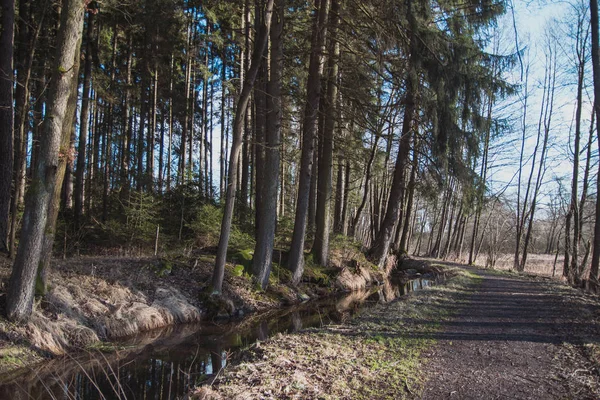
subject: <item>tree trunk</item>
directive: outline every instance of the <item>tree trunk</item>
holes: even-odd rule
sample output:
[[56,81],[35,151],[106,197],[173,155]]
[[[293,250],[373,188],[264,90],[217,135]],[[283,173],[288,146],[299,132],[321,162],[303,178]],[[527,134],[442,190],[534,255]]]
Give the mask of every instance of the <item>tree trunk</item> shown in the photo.
[[322,153],[319,159],[318,180],[315,239],[312,251],[318,264],[323,265],[328,265],[330,222],[330,208],[332,187],[333,147],[334,130],[337,118],[338,68],[338,62],[340,51],[340,47],[337,37],[337,30],[339,22],[339,7],[338,0],[331,0],[331,8],[329,18],[329,28],[330,36],[329,40],[328,79],[325,105]]
[[412,213],[414,194],[415,189],[416,185],[416,171],[418,167],[418,154],[415,147],[413,149],[413,156],[411,172],[408,185],[408,199],[407,201],[405,221],[402,227],[402,233],[400,242],[399,246],[399,250],[404,253],[408,253],[409,233],[409,229],[411,225],[410,220]]
[[343,206],[344,202],[344,169],[344,160],[341,154],[339,154],[337,162],[336,185],[335,195],[334,216],[334,233],[339,234],[343,234],[344,230],[342,215]]
[[413,134],[417,110],[417,103],[419,83],[420,60],[416,28],[416,18],[412,9],[412,1],[408,0],[408,20],[411,27],[410,50],[406,83],[405,108],[401,136],[399,142],[399,148],[395,165],[393,178],[386,213],[378,234],[369,251],[369,255],[379,268],[383,268],[386,261],[393,235],[395,225],[397,221],[404,193],[404,174],[408,157],[411,138]]
[[279,178],[281,123],[282,110],[281,103],[281,88],[283,61],[283,54],[282,37],[284,12],[285,6],[283,0],[277,0],[272,18],[272,28],[270,34],[270,76],[266,87],[267,91],[266,103],[267,115],[265,161],[262,203],[260,210],[260,223],[257,230],[256,243],[253,260],[253,273],[256,281],[264,290],[268,284],[271,266],[277,216],[277,193]]
[[378,147],[378,143],[380,135],[377,134],[374,139],[373,144],[369,158],[367,162],[364,181],[364,186],[362,199],[356,211],[356,213],[351,223],[349,231],[349,236],[354,236],[356,227],[360,219],[360,217],[369,197],[369,193],[371,176],[371,171],[372,167]]
[[68,170],[68,164],[72,162],[71,154],[68,150],[70,147],[71,138],[75,137],[75,128],[78,94],[78,87],[76,78],[79,74],[80,47],[81,41],[77,45],[74,63],[72,69],[75,76],[68,102],[62,128],[62,136],[60,141],[58,166],[56,172],[56,181],[53,192],[50,198],[48,208],[46,225],[44,237],[42,243],[42,248],[38,270],[38,275],[35,287],[36,294],[43,296],[47,293],[48,287],[48,278],[52,256],[53,247],[56,233],[56,227],[61,201],[61,187],[64,180],[69,178],[66,174]]
[[9,215],[11,200],[11,187],[13,176],[13,164],[14,160],[13,139],[14,114],[13,95],[13,61],[15,0],[3,0],[0,4],[1,9],[0,24],[1,29],[0,36],[0,252],[8,252],[8,242]]
[[234,121],[231,153],[230,157],[228,185],[225,202],[225,207],[221,227],[221,231],[213,275],[212,280],[213,293],[220,294],[222,290],[227,249],[230,235],[235,201],[237,181],[237,176],[240,152],[242,143],[242,139],[244,119],[251,93],[259,68],[262,55],[266,46],[271,24],[271,17],[273,10],[273,0],[268,0],[265,9],[265,20],[260,32],[257,36],[253,53],[252,62],[247,74],[236,108],[236,112]]
[[323,48],[325,44],[326,32],[326,23],[329,7],[329,0],[320,0],[318,10],[314,17],[307,85],[307,99],[305,105],[303,121],[302,149],[301,154],[297,200],[293,234],[288,264],[288,268],[292,271],[292,284],[296,285],[300,282],[304,269],[304,247],[306,231],[309,197],[315,136],[317,125],[321,86],[321,79],[323,68]]
[[[596,113],[596,118],[597,134],[600,139],[600,129],[598,129],[600,118],[600,51],[598,7],[598,0],[590,0],[591,41],[592,53],[593,80],[594,86],[594,106]],[[591,268],[589,278],[596,283],[598,276],[600,260],[600,196],[596,196],[596,201],[595,220],[593,246]],[[599,167],[599,172],[597,175],[596,188],[598,193],[600,193],[600,164]],[[600,140],[597,140],[599,150],[600,148]]]
[[32,182],[26,197],[26,203],[23,226],[21,233],[19,247],[11,275],[7,296],[6,313],[10,321],[26,322],[32,312],[35,278],[40,259],[47,219],[48,205],[56,183],[59,160],[59,149],[64,119],[70,117],[65,115],[72,86],[77,83],[73,64],[83,28],[84,6],[79,0],[64,0],[57,43],[57,52],[53,69],[53,77],[50,85],[47,106],[47,116],[44,121],[44,133],[41,138],[40,153]]
[[[530,242],[534,221],[534,217],[539,193],[545,172],[546,158],[547,149],[553,111],[555,85],[556,77],[556,49],[550,49],[550,54],[548,58],[548,63],[546,67],[546,73],[545,82],[549,86],[544,88],[546,97],[542,102],[538,132],[538,145],[539,143],[541,134],[543,130],[542,146],[534,190],[532,194],[530,209],[528,216],[529,220],[526,234],[523,245],[523,254],[519,266],[518,271],[524,271],[528,253],[528,246]],[[537,150],[537,145],[534,151],[534,163]]]
[[[79,228],[83,212],[84,194],[84,177],[86,161],[86,150],[89,128],[90,95],[92,66],[93,61],[92,52],[92,38],[96,14],[93,9],[88,15],[86,35],[86,43],[84,73],[83,81],[82,100],[80,119],[80,126],[75,184],[75,207],[74,211],[75,225],[76,230]],[[88,196],[92,194],[88,193]]]

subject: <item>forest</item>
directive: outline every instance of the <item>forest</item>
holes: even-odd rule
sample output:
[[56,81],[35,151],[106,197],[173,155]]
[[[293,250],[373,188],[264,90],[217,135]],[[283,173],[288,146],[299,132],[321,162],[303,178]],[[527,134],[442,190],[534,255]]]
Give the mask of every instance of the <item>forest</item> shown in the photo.
[[[553,255],[554,272],[576,285],[597,283],[600,231],[596,218],[598,177],[594,97],[597,92],[594,16],[585,4],[572,2],[566,17],[548,24],[540,52],[543,65],[532,65],[531,44],[518,41],[514,4],[500,1],[368,1],[205,1],[147,0],[142,2],[90,1],[2,1],[0,120],[0,249],[14,261],[7,299],[7,316],[13,320],[27,320],[35,293],[44,294],[51,256],[96,254],[104,250],[150,254],[154,248],[197,246],[217,249],[211,288],[220,293],[228,248],[253,249],[251,274],[262,289],[268,285],[274,248],[287,252],[292,285],[302,282],[305,259],[327,266],[333,237],[344,236],[358,243],[372,263],[383,269],[391,256],[414,254],[492,266],[505,254],[516,271],[526,270],[529,253]],[[497,20],[512,13],[514,32],[503,31]],[[555,116],[567,106],[573,110],[566,123]],[[497,178],[502,168],[515,172],[510,179]],[[551,164],[562,156],[559,175]],[[569,87],[569,104],[558,104],[566,98],[563,87]]]

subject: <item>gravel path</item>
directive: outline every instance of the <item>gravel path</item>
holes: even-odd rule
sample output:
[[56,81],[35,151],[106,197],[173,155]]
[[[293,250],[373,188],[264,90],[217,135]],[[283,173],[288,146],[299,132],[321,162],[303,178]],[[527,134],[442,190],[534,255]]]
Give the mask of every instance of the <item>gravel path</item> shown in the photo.
[[439,343],[426,355],[425,370],[427,380],[421,399],[600,399],[598,372],[584,354],[587,343],[600,344],[600,308],[598,303],[574,290],[546,279],[525,278],[514,275],[493,273],[474,269],[484,280],[464,302],[444,305],[450,307],[458,307],[458,316],[447,322],[443,322],[443,331],[435,336]]

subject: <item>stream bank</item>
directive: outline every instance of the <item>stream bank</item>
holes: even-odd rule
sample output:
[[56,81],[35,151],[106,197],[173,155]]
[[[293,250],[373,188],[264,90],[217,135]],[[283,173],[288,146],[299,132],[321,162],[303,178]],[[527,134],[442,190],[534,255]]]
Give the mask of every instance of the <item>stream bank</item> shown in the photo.
[[[234,317],[241,318],[250,314],[272,310],[309,300],[325,297],[337,292],[361,289],[384,283],[387,273],[378,271],[355,249],[351,247],[333,253],[331,266],[326,268],[307,262],[304,281],[298,289],[287,285],[289,272],[275,263],[267,291],[255,291],[251,279],[244,271],[252,255],[242,253],[231,256],[232,262],[227,265],[223,290],[225,301],[212,305],[206,295],[214,263],[214,255],[203,253],[156,258],[84,257],[55,261],[50,276],[50,291],[42,300],[36,301],[32,318],[26,325],[18,326],[0,318],[0,373],[35,363],[46,358],[52,358],[95,347],[125,337],[167,326],[198,323],[202,321]],[[11,266],[7,259],[1,259],[0,264],[0,313],[3,314],[5,294]]]
[[[293,399],[298,398],[333,399],[396,399],[412,396],[422,391],[424,381],[420,372],[420,355],[434,344],[433,334],[441,329],[442,323],[449,320],[477,287],[480,281],[476,275],[460,269],[453,269],[452,276],[445,284],[414,293],[397,301],[379,304],[362,312],[356,317],[337,324],[303,330],[293,335],[277,335],[263,342],[259,342],[229,361],[229,366],[190,394],[191,398],[207,400],[228,399]],[[456,305],[453,307],[441,307],[440,303]]]

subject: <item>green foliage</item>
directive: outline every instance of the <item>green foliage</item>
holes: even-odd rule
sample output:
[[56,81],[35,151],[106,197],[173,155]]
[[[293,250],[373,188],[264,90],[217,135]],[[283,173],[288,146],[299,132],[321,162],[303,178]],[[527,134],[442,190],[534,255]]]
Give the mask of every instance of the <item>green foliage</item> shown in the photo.
[[[168,234],[179,238],[181,233],[181,239],[196,238],[196,233],[191,226],[197,219],[203,215],[200,212],[204,206],[212,203],[204,197],[198,181],[194,180],[183,184],[179,185],[172,190],[165,193],[162,203],[163,206],[161,211],[162,219],[161,230]],[[216,226],[220,226],[220,221],[218,221]]]
[[238,277],[243,276],[245,269],[244,265],[238,264],[237,263],[233,269],[232,274],[232,275]]
[[147,193],[133,191],[130,195],[128,203],[124,205],[124,210],[126,218],[126,223],[125,228],[132,240],[137,239],[144,241],[153,240],[156,233],[157,225],[159,225],[160,201],[152,195]]
[[[197,214],[193,222],[186,226],[193,232],[196,243],[201,247],[213,247],[218,245],[220,235],[223,210],[217,206],[206,204],[198,208]],[[254,248],[254,241],[253,237],[239,229],[234,223],[231,228],[229,247],[230,251],[235,250]]]

